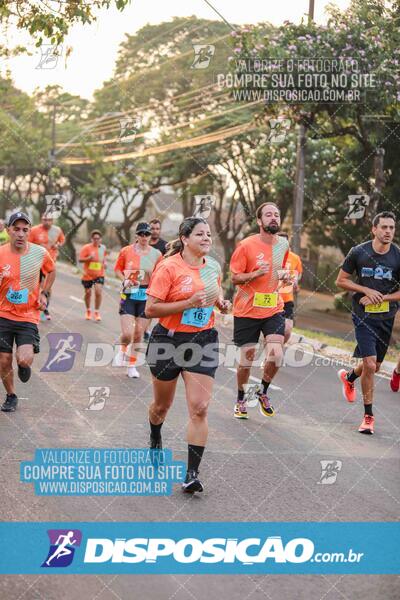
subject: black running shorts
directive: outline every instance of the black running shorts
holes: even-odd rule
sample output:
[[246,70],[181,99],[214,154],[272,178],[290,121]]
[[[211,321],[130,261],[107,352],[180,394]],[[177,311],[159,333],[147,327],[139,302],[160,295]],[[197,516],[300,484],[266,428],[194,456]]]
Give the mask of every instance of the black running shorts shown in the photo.
[[14,341],[17,347],[24,345],[32,345],[35,354],[40,352],[40,338],[37,325],[29,322],[16,321],[0,317],[0,352],[9,353],[13,352]]
[[[128,291],[127,293],[121,294],[119,313],[121,315],[129,315],[134,317],[147,318],[145,312],[146,299],[132,299],[131,295]],[[149,286],[145,285],[146,286],[140,286],[140,290],[143,294],[143,291]],[[143,296],[146,297],[146,292]]]
[[257,344],[261,333],[265,337],[272,334],[284,336],[285,328],[285,315],[284,311],[263,319],[244,317],[234,317],[234,329],[233,340],[235,345],[239,347],[252,344]]
[[93,287],[93,285],[98,284],[104,285],[104,277],[98,277],[91,280],[81,280],[81,282],[85,289],[89,289]]
[[289,301],[284,303],[284,308],[285,318],[288,319],[293,320],[294,316],[294,303],[293,301]]
[[158,324],[152,330],[146,353],[146,360],[154,377],[160,380],[169,381],[176,379],[182,371],[206,375],[214,378],[218,363],[218,333],[216,329],[212,328],[193,333],[185,332],[172,332]]
[[361,318],[353,313],[352,317],[355,328],[355,335],[357,343],[353,356],[359,358],[370,356],[376,356],[377,363],[382,363],[386,354],[390,341],[395,317],[383,320],[365,317]]

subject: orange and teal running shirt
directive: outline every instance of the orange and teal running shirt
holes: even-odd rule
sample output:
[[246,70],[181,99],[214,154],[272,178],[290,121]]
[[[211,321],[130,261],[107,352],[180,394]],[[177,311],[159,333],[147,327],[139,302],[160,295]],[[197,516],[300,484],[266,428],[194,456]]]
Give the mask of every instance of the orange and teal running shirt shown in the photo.
[[160,251],[154,248],[150,247],[148,254],[139,254],[136,250],[135,244],[132,244],[121,249],[113,270],[121,272],[128,278],[132,279],[132,281],[136,283],[138,275],[140,275],[140,285],[147,285],[154,270],[157,264],[161,261],[163,257]]
[[40,270],[45,275],[54,270],[55,265],[53,260],[45,248],[36,244],[28,243],[27,250],[23,255],[12,251],[9,243],[0,247],[0,317],[17,321],[24,321],[37,324],[40,316],[39,297],[40,286],[39,282]]
[[88,281],[93,280],[100,277],[104,277],[105,271],[105,265],[106,249],[105,245],[101,244],[97,246],[91,242],[82,246],[78,259],[83,260],[90,256],[94,257],[91,260],[83,263],[83,272],[82,281]]
[[188,299],[197,292],[204,290],[206,294],[206,309],[192,309],[171,315],[159,318],[159,323],[167,329],[179,332],[196,332],[212,328],[214,324],[214,314],[213,310],[215,303],[219,296],[221,281],[221,268],[217,261],[207,255],[202,266],[191,266],[184,261],[179,253],[163,260],[157,267],[151,278],[150,285],[147,291],[148,296],[152,296],[164,302],[175,302]]
[[59,226],[55,225],[51,225],[49,229],[47,229],[41,224],[38,225],[33,227],[32,228],[29,235],[29,241],[42,246],[46,248],[54,262],[57,258],[58,254],[58,249],[54,244],[62,245],[65,241],[65,237],[63,232]]
[[262,262],[269,263],[269,271],[264,275],[258,277],[242,285],[238,285],[233,304],[233,313],[235,317],[266,318],[283,311],[283,302],[278,292],[278,271],[284,268],[288,255],[288,242],[285,238],[277,236],[275,244],[268,244],[262,241],[259,234],[255,234],[241,241],[236,248],[231,258],[230,269],[233,274],[250,273],[257,270]]
[[[289,250],[288,257],[285,266],[285,268],[291,271],[295,271],[298,279],[303,272],[303,268],[301,258],[296,254]],[[284,303],[289,302],[294,302],[293,286],[286,286],[289,290],[288,292],[280,292],[280,295]]]

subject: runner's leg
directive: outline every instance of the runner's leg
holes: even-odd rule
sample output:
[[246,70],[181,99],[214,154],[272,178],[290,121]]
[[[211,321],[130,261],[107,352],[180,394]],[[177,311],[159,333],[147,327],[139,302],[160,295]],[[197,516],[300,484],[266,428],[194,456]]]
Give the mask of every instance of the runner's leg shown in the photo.
[[153,448],[161,447],[161,427],[173,402],[178,378],[168,381],[159,380],[153,376],[152,378],[153,388],[153,399],[149,407],[150,440],[150,447]]
[[206,375],[184,371],[182,375],[184,380],[186,392],[186,397],[189,414],[189,421],[187,431],[187,438],[188,444],[193,444],[199,446],[205,446],[208,435],[208,425],[207,414],[213,388],[214,378]]
[[91,295],[92,291],[91,287],[87,287],[89,288],[84,288],[84,300],[87,311],[90,311],[91,305]]
[[373,399],[374,381],[374,376],[377,369],[377,365],[376,356],[363,357],[362,361],[361,384],[363,400],[365,406],[372,406]]
[[293,320],[291,319],[287,319],[286,317],[285,322],[285,326],[284,343],[286,344],[289,340],[292,332],[293,326]]
[[13,357],[12,353],[0,352],[0,375],[7,394],[15,394],[14,380],[13,373],[12,361]]
[[120,316],[120,323],[121,329],[120,342],[122,347],[122,351],[125,352],[127,351],[127,348],[130,343],[132,339],[133,331],[134,318],[132,315],[124,314]]
[[98,283],[94,283],[95,303],[95,311],[99,311],[101,306],[102,298],[103,285]]
[[281,366],[283,361],[283,350],[284,336],[273,334],[265,336],[264,344],[266,357],[264,365],[263,378],[263,382],[270,384]]
[[253,346],[244,346],[240,348],[240,363],[237,369],[237,382],[238,390],[244,392],[244,387],[248,382],[250,376],[251,368],[253,362],[255,357],[256,347],[252,345]]
[[208,424],[207,415],[213,387],[214,380],[212,376],[184,371],[182,374],[184,379],[189,416],[187,432],[188,450],[188,457],[187,472],[183,486],[183,491],[188,492],[202,492],[204,488],[198,477],[199,466],[204,452],[208,434]]

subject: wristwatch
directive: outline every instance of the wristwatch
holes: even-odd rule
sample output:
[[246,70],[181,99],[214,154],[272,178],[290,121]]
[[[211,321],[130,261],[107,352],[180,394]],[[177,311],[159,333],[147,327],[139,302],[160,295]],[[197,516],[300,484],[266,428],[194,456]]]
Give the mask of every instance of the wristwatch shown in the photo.
[[43,290],[41,290],[41,294],[44,294],[47,299],[49,298],[49,292],[47,292]]

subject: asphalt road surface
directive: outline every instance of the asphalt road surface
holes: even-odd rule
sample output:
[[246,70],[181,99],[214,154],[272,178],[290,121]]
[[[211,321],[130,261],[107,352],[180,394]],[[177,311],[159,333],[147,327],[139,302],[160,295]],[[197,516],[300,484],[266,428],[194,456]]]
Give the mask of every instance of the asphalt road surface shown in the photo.
[[[334,365],[321,366],[313,362],[301,368],[285,367],[278,373],[271,396],[277,413],[274,418],[264,418],[255,407],[250,409],[248,421],[234,420],[235,372],[224,366],[218,369],[209,417],[210,433],[201,471],[206,491],[193,497],[183,495],[177,485],[171,497],[35,497],[33,486],[19,481],[19,462],[32,459],[36,447],[144,447],[148,440],[147,409],[152,393],[148,367],[142,367],[140,380],[128,379],[125,368],[83,366],[88,342],[114,344],[119,334],[118,295],[114,288],[106,288],[101,323],[85,322],[80,277],[64,270],[58,274],[51,305],[52,321],[41,325],[42,351],[36,358],[32,378],[27,385],[17,383],[17,393],[21,399],[17,413],[0,415],[1,447],[1,521],[389,521],[398,520],[400,504],[399,464],[400,414],[400,394],[390,392],[387,378],[377,378],[375,411],[376,431],[374,436],[362,436],[357,431],[363,413],[360,399],[352,406],[342,398]],[[153,600],[258,599],[399,599],[399,578],[395,576],[285,576],[281,575],[191,576],[140,576],[17,575],[1,577],[0,597],[7,599],[114,599],[149,598]],[[46,334],[52,332],[82,333],[83,345],[71,370],[64,373],[40,373],[48,353]],[[164,447],[173,449],[175,459],[186,461],[185,427],[188,415],[180,382],[175,403],[163,428]],[[321,460],[341,460],[342,466],[334,485],[320,485]],[[90,386],[110,387],[110,394],[102,410],[87,410]],[[220,341],[230,342],[231,330],[221,326]],[[254,369],[254,376],[259,377],[259,369]]]

